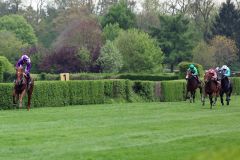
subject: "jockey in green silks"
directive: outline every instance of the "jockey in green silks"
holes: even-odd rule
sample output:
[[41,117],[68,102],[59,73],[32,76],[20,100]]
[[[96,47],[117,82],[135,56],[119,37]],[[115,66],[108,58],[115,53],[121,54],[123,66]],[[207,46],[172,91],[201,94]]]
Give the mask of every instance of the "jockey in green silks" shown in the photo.
[[198,71],[194,64],[190,64],[188,70],[189,71],[191,72],[193,76],[197,79],[198,83],[200,83],[198,76]]

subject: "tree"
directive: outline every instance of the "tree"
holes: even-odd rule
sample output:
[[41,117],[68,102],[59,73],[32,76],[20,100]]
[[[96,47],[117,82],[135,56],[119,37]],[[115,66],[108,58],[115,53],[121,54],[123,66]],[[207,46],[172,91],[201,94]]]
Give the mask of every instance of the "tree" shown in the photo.
[[190,11],[189,11],[190,16],[192,16],[196,24],[196,25],[203,34],[204,40],[209,40],[210,32],[213,19],[211,18],[215,16],[215,12],[216,8],[213,0],[193,0],[193,1],[190,6]]
[[105,15],[110,7],[115,4],[117,4],[119,0],[99,0],[97,4],[97,6],[96,10],[97,14],[101,15]]
[[114,43],[108,40],[104,46],[102,47],[100,56],[99,57],[97,61],[98,65],[101,67],[103,72],[112,73],[118,73],[121,69],[123,65],[123,58],[119,51],[114,45]]
[[157,27],[159,24],[159,19],[158,17],[161,11],[161,4],[159,0],[144,0],[143,4],[142,5],[143,9],[142,10],[137,16],[137,24],[140,29],[145,31],[147,32],[151,32],[149,31],[151,27]]
[[126,29],[134,27],[136,23],[136,17],[135,15],[128,6],[126,2],[122,0],[118,4],[114,5],[110,8],[108,13],[104,16],[101,23],[102,25],[102,27],[104,27],[108,24],[113,24],[118,23],[120,27],[121,28]]
[[21,43],[23,42],[16,38],[15,34],[8,31],[0,31],[0,55],[3,56],[7,57],[10,61],[11,63],[15,64],[17,60],[21,55],[22,53],[22,49],[26,48],[27,46],[28,45]]
[[193,62],[200,64],[205,68],[203,69],[208,69],[213,67],[216,66],[215,55],[214,53],[215,51],[214,47],[211,46],[206,43],[206,42],[203,41],[199,43],[193,50]]
[[156,28],[152,28],[152,36],[156,38],[158,40],[160,48],[161,48],[164,53],[165,57],[165,64],[169,64],[171,68],[172,73],[173,72],[174,66],[180,62],[183,61],[187,61],[192,59],[192,53],[191,53],[196,41],[195,36],[191,31],[190,29],[189,20],[185,18],[181,15],[176,15],[178,16],[160,16],[160,27]]
[[62,27],[65,26],[63,31],[61,32],[56,41],[53,45],[53,47],[57,49],[57,50],[62,48],[63,47],[75,47],[79,49],[80,48],[85,48],[89,50],[91,54],[90,56],[93,62],[96,61],[100,53],[100,48],[102,45],[102,32],[99,24],[97,20],[93,15],[84,12],[79,16],[75,15],[69,16],[66,23],[64,19],[63,19],[62,23],[63,23]]
[[148,34],[135,29],[130,29],[130,30],[122,32],[120,34],[115,40],[114,42],[116,46],[122,55],[123,57],[123,67],[121,71],[124,72],[160,72],[162,68],[163,56],[163,54],[156,41],[149,36]]
[[24,43],[31,44],[31,45],[36,43],[37,42],[37,38],[36,37],[33,29],[31,25],[29,25],[25,19],[21,16],[17,15],[10,15],[8,16],[4,16],[0,18],[0,30],[7,30],[7,31],[15,33],[17,38],[23,42]]
[[118,38],[119,33],[123,30],[119,27],[119,24],[108,24],[104,27],[103,32],[103,36],[105,40],[108,40],[113,41],[117,36]]
[[210,43],[211,45],[214,49],[214,54],[216,65],[219,66],[225,65],[232,66],[232,64],[238,60],[238,56],[237,55],[238,49],[234,41],[223,36],[217,36],[213,38]]
[[220,35],[225,36],[228,38],[233,38],[234,36],[235,30],[235,26],[237,22],[239,14],[237,9],[236,9],[234,4],[231,0],[227,0],[226,3],[222,3],[222,7],[220,9],[219,13],[216,17],[212,27],[212,31],[213,37],[217,35]]

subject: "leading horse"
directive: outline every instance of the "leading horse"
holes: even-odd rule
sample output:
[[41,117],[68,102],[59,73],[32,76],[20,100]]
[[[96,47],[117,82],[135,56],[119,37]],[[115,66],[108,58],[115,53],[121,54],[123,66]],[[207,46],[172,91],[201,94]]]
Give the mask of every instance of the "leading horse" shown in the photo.
[[17,104],[16,99],[19,100],[19,108],[22,108],[22,103],[24,95],[27,93],[28,97],[28,104],[27,108],[29,112],[30,109],[32,93],[33,93],[34,82],[33,78],[31,83],[28,87],[27,80],[26,76],[23,70],[23,67],[18,67],[16,70],[16,78],[14,86],[13,95],[13,104]]
[[195,97],[196,89],[199,88],[200,90],[201,98],[202,100],[202,87],[201,83],[199,84],[197,79],[196,78],[192,73],[191,71],[187,71],[187,77],[186,75],[187,82],[187,86],[186,99],[188,98],[188,94],[190,91],[190,103],[195,102]]
[[218,78],[221,82],[221,88],[220,92],[221,104],[224,105],[223,97],[225,93],[226,95],[226,100],[228,106],[230,103],[230,99],[233,87],[232,88],[232,84],[228,78],[228,77],[225,76],[222,70],[221,69],[218,73]]
[[[204,91],[202,104],[204,107],[205,103],[205,97],[209,96],[210,104],[210,109],[212,109],[212,106],[216,104],[217,98],[219,95],[221,86],[220,85],[217,81],[218,80],[214,79],[214,74],[215,70],[213,69],[211,69],[207,71],[204,76],[204,83],[205,83],[204,87]],[[215,97],[215,98],[213,102],[213,97]]]

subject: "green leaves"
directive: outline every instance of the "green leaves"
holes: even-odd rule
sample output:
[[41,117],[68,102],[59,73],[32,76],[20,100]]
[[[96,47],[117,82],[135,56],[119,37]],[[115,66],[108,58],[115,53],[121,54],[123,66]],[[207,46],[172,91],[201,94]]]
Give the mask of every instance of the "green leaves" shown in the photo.
[[135,29],[131,29],[127,31],[125,31],[120,33],[119,37],[116,38],[114,42],[117,47],[122,55],[123,55],[123,62],[124,62],[122,70],[124,72],[143,72],[148,71],[153,72],[157,72],[161,71],[162,68],[163,54],[161,50],[158,46],[156,41],[150,37],[147,33],[142,32]]
[[118,73],[121,69],[123,65],[123,58],[118,49],[114,46],[113,42],[109,41],[107,41],[105,45],[102,47],[100,56],[97,61],[97,62],[102,68],[103,72],[114,73]]
[[192,56],[191,52],[193,48],[195,43],[194,42],[196,41],[193,34],[191,34],[191,32],[189,24],[189,20],[185,18],[181,15],[176,15],[178,16],[161,16],[159,17],[160,21],[160,27],[152,29],[152,36],[156,38],[158,40],[159,44],[165,55],[165,63],[168,64],[172,65],[172,66],[184,60],[191,60]]
[[136,23],[136,17],[134,13],[132,12],[130,8],[128,8],[127,3],[123,1],[120,1],[118,4],[114,5],[110,8],[108,13],[103,17],[102,22],[102,26],[104,27],[108,24],[113,24],[118,23],[120,27],[120,28],[127,29],[134,27]]
[[4,16],[0,18],[0,30],[6,30],[10,32],[15,33],[17,38],[24,43],[31,44],[31,45],[36,43],[37,42],[37,38],[36,37],[33,29],[22,16],[16,15],[10,15],[8,16]]

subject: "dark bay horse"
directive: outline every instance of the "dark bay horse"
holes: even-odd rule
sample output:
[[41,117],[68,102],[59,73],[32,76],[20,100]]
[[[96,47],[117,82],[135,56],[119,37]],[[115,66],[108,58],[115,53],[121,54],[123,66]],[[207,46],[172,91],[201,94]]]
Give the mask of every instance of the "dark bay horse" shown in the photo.
[[195,78],[197,77],[194,77],[191,71],[187,71],[187,77],[186,75],[187,82],[187,86],[186,99],[188,98],[188,94],[190,91],[190,103],[195,102],[195,97],[196,89],[198,88],[200,89],[201,99],[202,97],[202,88],[201,84],[199,84],[197,79]]
[[16,70],[16,80],[14,85],[13,96],[13,104],[17,104],[16,99],[19,100],[19,108],[22,108],[22,104],[23,98],[26,93],[28,94],[28,104],[27,108],[29,112],[30,109],[32,93],[33,93],[34,82],[32,78],[32,82],[28,87],[27,83],[27,79],[25,74],[23,70],[23,67],[18,67]]
[[223,71],[219,71],[218,76],[218,78],[221,82],[221,88],[220,92],[221,104],[224,105],[223,97],[225,93],[226,95],[226,100],[228,106],[230,103],[230,99],[232,91],[232,84],[228,78],[229,77],[224,76],[224,75]]
[[[216,104],[217,98],[219,95],[221,86],[220,85],[217,81],[218,80],[214,79],[214,74],[215,70],[213,69],[211,69],[207,71],[204,76],[204,84],[205,82],[204,89],[204,94],[202,104],[204,107],[205,103],[205,97],[209,96],[210,103],[210,107],[212,110],[212,106]],[[214,101],[213,98],[213,97],[215,97]]]

